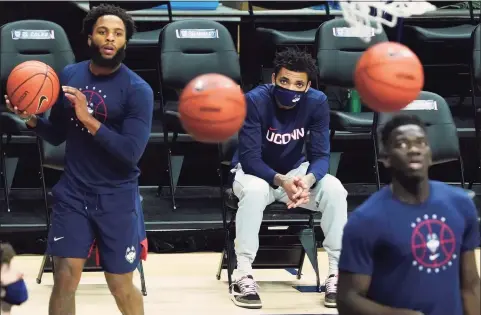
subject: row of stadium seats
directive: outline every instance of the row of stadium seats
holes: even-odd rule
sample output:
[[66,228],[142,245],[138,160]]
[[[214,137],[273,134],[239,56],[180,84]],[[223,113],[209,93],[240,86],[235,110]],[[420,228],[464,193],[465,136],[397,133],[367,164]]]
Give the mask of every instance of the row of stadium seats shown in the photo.
[[[240,71],[236,49],[231,37],[226,28],[216,22],[205,20],[186,20],[169,23],[160,34],[160,64],[159,72],[161,79],[161,85],[180,91],[189,80],[199,74],[209,72],[218,72],[226,75],[241,83]],[[18,21],[2,26],[2,33],[1,52],[3,56],[1,60],[1,79],[5,82],[10,71],[16,64],[32,58],[32,53],[36,54],[38,58],[51,65],[58,73],[66,64],[74,62],[74,56],[65,33],[60,26],[46,21]],[[368,47],[356,47],[362,44],[357,39],[337,38],[332,35],[332,30],[325,31],[327,27],[321,26],[316,32],[315,44],[319,63],[319,71],[320,81],[325,85],[352,88],[352,69],[360,53],[350,53],[361,51]],[[339,131],[370,133],[373,124],[374,114],[369,112],[353,113],[334,111],[331,126],[333,136]],[[176,100],[162,99],[163,117],[163,133],[169,159],[169,173],[172,174],[168,132],[173,132],[174,136],[173,141],[183,131],[178,120],[176,111],[177,105]],[[203,47],[194,39],[180,39],[176,37],[174,27],[206,28],[213,27],[223,31],[223,35],[214,41],[205,41],[209,47]],[[42,29],[54,29],[57,35],[55,40],[47,41],[24,40],[20,41],[11,39],[10,32],[17,29],[41,29],[47,27]],[[9,113],[2,113],[1,133],[10,136],[29,132],[25,129],[25,124]],[[371,43],[389,40],[384,33],[377,36]],[[480,38],[473,34],[471,43],[472,49],[478,49],[472,45],[479,43],[473,39]],[[477,79],[477,65],[473,63],[473,77]],[[340,23],[341,19],[334,19],[323,24]],[[46,143],[42,146],[47,153],[52,151]],[[197,50],[200,54],[181,54]],[[215,52],[217,54],[204,54],[205,50]],[[474,53],[472,60],[476,62],[478,56]],[[342,59],[342,67],[335,62]],[[172,197],[174,187],[171,175]],[[171,197],[174,209],[175,207],[175,198]],[[221,58],[212,63],[211,58]],[[338,69],[347,69],[346,74]],[[336,169],[334,160],[332,169]],[[174,70],[172,64],[177,65]],[[173,51],[179,52],[177,56]],[[49,162],[45,165],[55,164]]]
[[[158,70],[162,85],[180,91],[192,78],[204,73],[217,72],[230,77],[242,85],[239,59],[234,42],[227,29],[218,22],[202,19],[172,21],[159,32],[159,66]],[[14,66],[26,60],[37,59],[47,63],[56,71],[60,72],[64,66],[75,61],[67,36],[61,26],[51,22],[39,20],[25,20],[5,24],[0,29],[0,78],[2,82],[2,90],[9,73]],[[323,23],[316,31],[314,43],[319,70],[320,81],[327,86],[354,87],[352,75],[355,64],[362,53],[371,45],[388,40],[385,33],[377,34],[368,45],[356,38],[334,36],[333,28],[348,27],[344,19],[336,18]],[[458,161],[460,165],[461,183],[464,187],[463,168],[456,128],[449,107],[444,99],[435,93],[424,91],[419,95],[419,100],[430,101],[436,103],[436,110],[412,110],[427,123],[432,146],[434,163]],[[367,113],[351,113],[331,110],[331,138],[339,131],[368,133],[373,140],[373,150],[375,157],[374,167],[378,188],[380,184],[377,166],[382,150],[378,140],[378,129],[392,116],[387,114]],[[229,221],[233,220],[237,204],[236,199],[229,187],[221,171],[220,191],[223,201],[223,217],[226,239],[223,261],[220,265],[231,270],[236,265],[233,261],[233,240],[230,234]],[[41,158],[40,172],[47,216],[49,218],[47,192],[43,176],[43,168],[51,168],[62,170],[64,146],[54,147],[38,138],[38,145]],[[183,132],[178,120],[176,101],[161,97],[165,145],[169,158],[169,174],[172,174],[169,132],[176,134]],[[10,113],[2,112],[0,118],[2,140],[1,144],[2,170],[5,197],[9,206],[7,185],[5,173],[5,146],[2,135],[10,136],[29,132],[23,123]],[[314,221],[312,213],[296,210],[300,214],[306,214],[309,219],[300,224],[298,232],[303,248],[317,273],[317,244],[314,234]],[[471,37],[473,87],[481,87],[481,25],[477,25]],[[56,39],[46,40],[12,40],[12,31],[24,29],[31,30],[54,30]],[[218,31],[219,36],[210,40],[197,41],[191,38],[178,38],[175,32],[179,29],[214,29]],[[219,167],[224,170],[229,163],[237,142],[235,138],[219,146]],[[284,210],[284,204],[272,204],[266,212]],[[171,187],[172,205],[175,209],[175,198],[173,180],[171,175]],[[331,160],[331,173],[335,173],[336,162]]]

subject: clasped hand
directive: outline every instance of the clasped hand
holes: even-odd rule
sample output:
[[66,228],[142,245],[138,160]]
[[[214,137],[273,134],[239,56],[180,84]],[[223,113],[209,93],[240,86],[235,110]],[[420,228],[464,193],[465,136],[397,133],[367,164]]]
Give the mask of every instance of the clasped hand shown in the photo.
[[306,181],[304,177],[296,177],[289,178],[289,180],[285,181],[282,187],[286,193],[289,200],[286,205],[288,209],[295,208],[308,203],[310,194],[310,188]]

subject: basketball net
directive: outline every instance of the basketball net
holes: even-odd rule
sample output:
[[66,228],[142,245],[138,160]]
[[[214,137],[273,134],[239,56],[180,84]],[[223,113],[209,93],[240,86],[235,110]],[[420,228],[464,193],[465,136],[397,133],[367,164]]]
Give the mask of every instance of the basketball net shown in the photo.
[[419,0],[413,1],[408,0],[396,1],[382,1],[384,0],[373,1],[351,0],[352,1],[341,0],[339,2],[343,16],[346,21],[350,25],[363,41],[367,43],[371,41],[371,35],[374,30],[375,35],[383,32],[383,24],[390,27],[396,26],[399,18],[405,18],[414,15],[421,15],[427,12],[436,10],[436,7],[428,2]]

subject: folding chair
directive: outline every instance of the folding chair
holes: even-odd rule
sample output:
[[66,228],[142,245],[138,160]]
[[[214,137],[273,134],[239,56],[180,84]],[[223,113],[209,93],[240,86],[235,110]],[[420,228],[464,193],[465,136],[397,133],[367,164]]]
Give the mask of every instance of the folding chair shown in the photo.
[[[10,199],[9,197],[11,182],[7,173],[11,172],[12,179],[16,170],[16,165],[7,170],[6,161],[7,155],[6,150],[13,136],[17,136],[26,135],[34,137],[34,133],[28,130],[25,123],[14,114],[6,110],[3,96],[5,94],[5,87],[8,76],[13,68],[24,61],[33,60],[41,61],[49,65],[58,73],[67,65],[75,62],[75,58],[67,36],[63,28],[57,24],[49,21],[41,20],[21,20],[5,24],[0,27],[0,92],[1,96],[0,101],[0,160],[2,168],[1,172],[3,179],[3,186],[4,194],[8,211],[10,211]],[[2,140],[5,134],[7,138],[6,143]]]
[[159,42],[159,50],[158,71],[161,87],[161,100],[164,143],[167,151],[171,199],[173,209],[176,209],[175,191],[179,174],[173,174],[171,145],[169,141],[169,132],[173,132],[172,145],[176,143],[177,138],[180,133],[185,133],[179,120],[178,105],[178,99],[168,99],[164,92],[168,89],[173,90],[179,95],[183,88],[194,78],[202,74],[211,73],[217,73],[227,76],[242,85],[238,53],[231,35],[225,26],[215,21],[202,19],[187,19],[173,22],[165,26],[160,33]]
[[[39,140],[39,144],[41,165],[42,183],[45,200],[45,209],[47,232],[47,236],[51,225],[50,217],[51,215],[51,210],[50,205],[55,202],[51,193],[46,193],[47,189],[45,183],[43,172],[44,168],[59,171],[64,171],[65,142],[58,146],[54,146],[43,140]],[[100,266],[98,250],[96,246],[92,246],[89,258],[84,268],[83,272],[100,272],[104,270]],[[55,272],[55,268],[52,256],[45,253],[40,267],[36,281],[40,285],[44,271],[45,272]],[[137,270],[139,271],[141,283],[141,291],[145,297],[147,294],[142,261],[140,261]],[[51,112],[47,112],[45,116],[48,117]]]
[[[375,161],[376,173],[378,173],[378,163],[383,155],[383,148],[380,139],[380,133],[383,127],[393,116],[401,114],[409,114],[418,116],[426,125],[428,137],[432,154],[433,165],[451,162],[459,162],[461,188],[465,186],[463,161],[461,156],[457,132],[457,128],[455,124],[448,104],[440,95],[430,92],[422,91],[415,102],[411,103],[407,108],[396,113],[376,113],[374,117],[373,130],[373,136],[375,148]],[[377,175],[377,184],[379,189],[381,184]]]
[[[309,210],[300,208],[288,209],[284,203],[276,202],[267,207],[264,211],[264,215],[273,215],[274,219],[264,220],[261,226],[261,230],[268,228],[263,236],[272,237],[282,235],[285,242],[289,238],[297,238],[301,244],[289,241],[290,245],[280,246],[272,243],[268,245],[260,244],[258,253],[252,267],[256,269],[297,268],[297,279],[301,278],[304,259],[307,254],[316,275],[317,290],[319,291],[321,286],[319,272],[317,254],[317,244],[314,221],[316,213]],[[219,145],[219,165],[220,189],[222,204],[222,212],[223,226],[225,233],[225,242],[216,278],[220,281],[222,269],[227,269],[228,281],[230,291],[232,282],[232,273],[236,267],[234,245],[234,238],[231,234],[231,229],[234,223],[237,209],[238,199],[234,194],[231,187],[232,180],[228,180],[224,173],[230,173],[232,158],[237,148],[238,140],[236,135],[224,143]],[[268,231],[270,227],[283,226],[287,225],[289,229]],[[286,216],[300,218],[286,220]],[[266,254],[262,257],[259,257],[264,250]]]
[[477,148],[476,169],[474,176],[470,181],[469,186],[470,190],[475,182],[481,183],[481,104],[478,104],[477,97],[481,97],[481,23],[475,29],[471,35],[472,49],[471,76],[471,93],[474,110],[475,132],[475,139]]
[[[366,43],[353,34],[349,25],[343,18],[337,18],[322,23],[317,30],[315,43],[319,77],[319,84],[328,86],[330,88],[345,88],[349,89],[354,87],[353,73],[357,62],[365,50],[378,43],[388,41],[387,36],[385,32],[380,33],[373,36],[370,43]],[[330,132],[331,143],[337,131],[346,133],[346,139],[352,138],[352,141],[358,141],[356,134],[370,134],[373,122],[373,112],[350,112],[346,109],[341,107],[336,109],[332,108],[333,99],[330,99],[331,103]],[[330,174],[335,175],[341,158],[342,152],[331,152],[330,170]]]

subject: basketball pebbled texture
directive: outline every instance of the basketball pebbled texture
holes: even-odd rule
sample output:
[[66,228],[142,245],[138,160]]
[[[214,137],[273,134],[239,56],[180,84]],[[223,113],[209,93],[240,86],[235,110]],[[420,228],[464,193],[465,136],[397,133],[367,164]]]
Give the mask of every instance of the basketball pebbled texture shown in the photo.
[[7,80],[6,92],[12,106],[16,107],[21,111],[25,111],[30,114],[40,114],[51,108],[57,100],[60,90],[60,84],[58,76],[52,68],[43,62],[33,60],[20,63],[11,72]]
[[423,88],[424,84],[424,72],[423,67],[419,59],[410,49],[403,45],[392,42],[378,43],[366,50],[359,60],[355,68],[354,79],[356,89],[359,93],[364,103],[374,111],[383,112],[390,112],[400,110],[416,99]]
[[209,143],[217,143],[225,141],[234,135],[242,127],[246,114],[246,104],[245,97],[239,85],[228,77],[218,74],[211,73],[199,76],[190,81],[183,90],[179,100],[179,109],[180,119],[184,129],[198,141]]

